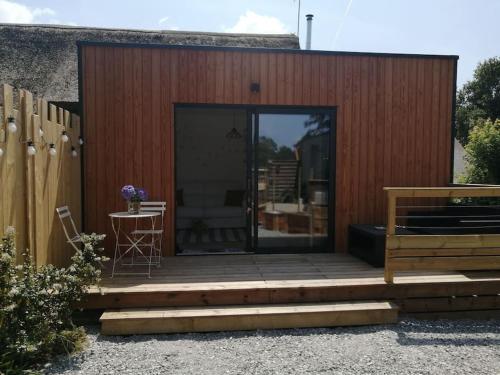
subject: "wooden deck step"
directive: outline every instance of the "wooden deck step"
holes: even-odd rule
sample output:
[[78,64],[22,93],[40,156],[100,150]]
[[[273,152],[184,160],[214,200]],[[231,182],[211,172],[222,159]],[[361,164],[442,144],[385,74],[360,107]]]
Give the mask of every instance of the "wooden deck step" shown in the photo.
[[195,307],[141,308],[114,310],[106,310],[100,318],[101,325],[101,333],[105,335],[117,335],[222,331],[266,329],[320,327],[366,325],[377,324],[396,323],[398,314],[398,308],[394,303],[383,301],[350,302],[270,305],[244,305]]

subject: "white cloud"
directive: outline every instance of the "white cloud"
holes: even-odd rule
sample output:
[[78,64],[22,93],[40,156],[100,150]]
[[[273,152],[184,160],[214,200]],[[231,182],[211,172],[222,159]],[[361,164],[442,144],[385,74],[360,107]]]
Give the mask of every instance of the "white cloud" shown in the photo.
[[66,22],[56,18],[54,19],[50,19],[46,21],[44,19],[43,23],[46,24],[60,25],[73,26],[78,26],[78,24],[74,22]]
[[0,0],[0,22],[13,23],[32,23],[35,17],[32,10],[31,10],[26,6],[13,2],[5,0]]
[[234,33],[246,33],[269,34],[281,34],[288,33],[287,29],[283,22],[277,18],[272,16],[260,15],[252,11],[247,10],[245,14],[240,16],[239,19],[235,25],[229,28],[225,28],[224,31]]
[[24,24],[39,23],[64,24],[72,25],[72,22],[63,22],[55,18],[56,12],[50,8],[32,8],[16,2],[7,0],[0,0],[0,23],[20,23]]
[[170,19],[168,18],[170,17],[166,16],[162,18],[158,21],[158,25],[159,23],[160,25],[164,23]]
[[[57,13],[53,10],[49,8],[36,8],[34,9],[33,9],[32,13],[34,17],[34,18],[46,16],[55,16],[56,14]],[[13,4],[15,4],[14,2]]]
[[170,17],[168,16],[166,16],[159,19],[158,23],[163,29],[168,30],[179,30],[180,28],[172,24],[166,25],[169,23]]

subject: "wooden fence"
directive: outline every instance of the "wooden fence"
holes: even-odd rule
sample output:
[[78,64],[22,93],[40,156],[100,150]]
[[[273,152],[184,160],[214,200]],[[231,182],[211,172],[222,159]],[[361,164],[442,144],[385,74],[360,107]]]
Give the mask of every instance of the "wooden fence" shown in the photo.
[[[49,264],[61,266],[66,265],[73,253],[72,248],[68,245],[55,210],[59,206],[68,205],[79,230],[81,226],[81,170],[80,157],[81,153],[79,117],[53,105],[42,99],[34,99],[32,94],[25,90],[14,90],[11,86],[4,84],[0,86],[0,158],[0,236],[9,225],[16,228],[16,243],[18,250],[18,262],[22,260],[21,253],[28,249],[38,266]],[[13,133],[9,129],[9,118],[13,118],[17,130]],[[29,155],[27,151],[31,144],[36,150],[35,155]],[[51,144],[55,147],[56,155],[50,155]],[[70,138],[64,143],[63,131]]]
[[[394,271],[433,270],[454,270],[458,271],[475,270],[500,270],[500,206],[447,205],[447,199],[466,198],[500,198],[500,186],[463,186],[461,187],[422,187],[384,188],[387,194],[388,202],[388,211],[386,235],[385,270],[385,282],[393,283]],[[437,226],[425,226],[397,225],[397,219],[409,220],[407,219],[429,219],[442,222]],[[398,199],[409,201],[414,204],[417,200],[437,201],[440,206],[397,206]],[[486,213],[480,211],[472,214],[457,213],[455,212],[439,214],[439,209],[454,209],[452,208],[491,210]],[[413,214],[408,212],[408,208],[415,209],[421,208],[432,209],[425,214],[419,213]],[[442,224],[444,220],[458,220],[459,225],[447,226]],[[404,234],[398,233],[398,229],[404,230]],[[398,215],[398,207],[403,210]]]

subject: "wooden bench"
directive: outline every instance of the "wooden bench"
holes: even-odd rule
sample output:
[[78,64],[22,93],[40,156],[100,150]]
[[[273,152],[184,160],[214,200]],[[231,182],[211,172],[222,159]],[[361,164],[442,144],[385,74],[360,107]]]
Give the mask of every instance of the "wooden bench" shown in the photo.
[[479,187],[420,188],[383,188],[387,192],[388,202],[388,217],[386,237],[386,250],[384,278],[387,283],[393,283],[394,271],[435,270],[453,270],[457,271],[480,270],[500,270],[500,234],[432,235],[396,235],[396,211],[398,198],[432,198],[477,197],[500,197],[500,187],[486,186]]

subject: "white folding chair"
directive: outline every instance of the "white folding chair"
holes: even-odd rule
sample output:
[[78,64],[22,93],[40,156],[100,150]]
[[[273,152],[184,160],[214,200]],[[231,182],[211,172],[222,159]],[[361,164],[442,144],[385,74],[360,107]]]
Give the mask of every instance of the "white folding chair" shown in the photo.
[[[153,202],[150,201],[146,202],[141,202],[140,212],[156,212],[161,214],[159,226],[157,226],[157,219],[154,220],[151,229],[138,229],[138,222],[136,219],[136,229],[131,234],[134,236],[142,236],[145,238],[140,242],[139,246],[147,247],[151,246],[153,251],[152,254],[151,264],[157,265],[159,267],[161,263],[162,240],[163,236],[164,216],[166,209],[166,202],[162,201],[157,201]],[[132,263],[135,264],[139,264],[134,262],[133,256]]]
[[[77,244],[82,243],[81,237],[77,229],[68,206],[63,206],[55,209],[58,215],[62,225],[68,243],[70,243],[75,250],[81,250]],[[70,226],[69,231],[65,223],[69,221],[68,226]]]

